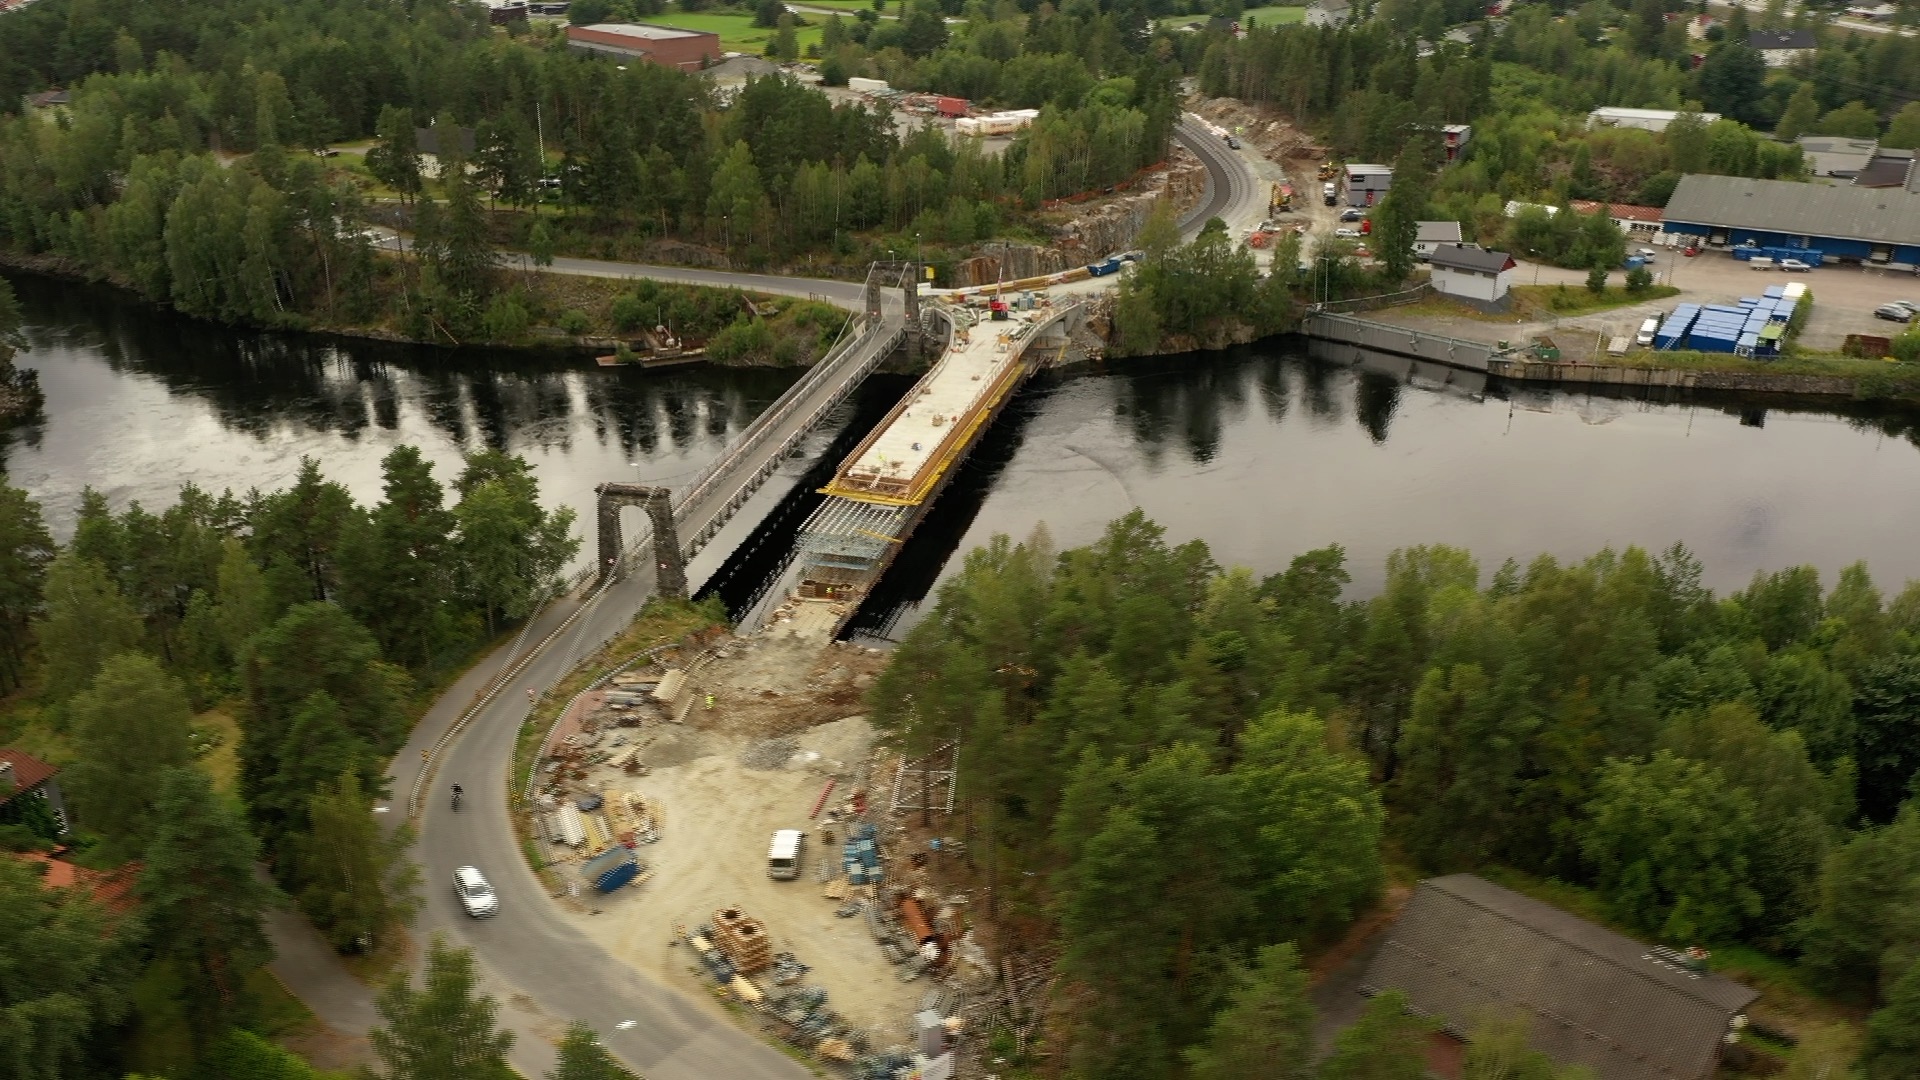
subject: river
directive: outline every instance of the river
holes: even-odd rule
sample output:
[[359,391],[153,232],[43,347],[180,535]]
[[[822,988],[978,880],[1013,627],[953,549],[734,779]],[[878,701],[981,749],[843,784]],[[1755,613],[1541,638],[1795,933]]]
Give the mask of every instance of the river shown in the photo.
[[[897,636],[964,551],[1001,532],[1023,538],[1044,521],[1057,547],[1090,541],[1107,521],[1137,505],[1177,540],[1204,539],[1218,561],[1272,573],[1300,551],[1334,542],[1346,547],[1357,596],[1378,588],[1386,553],[1400,546],[1438,542],[1472,549],[1488,573],[1507,557],[1580,558],[1604,546],[1688,544],[1716,589],[1740,588],[1754,572],[1808,562],[1826,575],[1863,558],[1889,593],[1920,570],[1920,464],[1915,412],[1854,406],[1725,400],[1664,403],[1544,391],[1482,397],[1410,386],[1380,374],[1309,360],[1286,345],[1263,345],[1221,354],[1159,358],[1039,378],[1017,399],[922,525],[854,627],[877,636]],[[236,493],[285,485],[308,454],[365,503],[379,499],[379,460],[397,444],[417,444],[449,481],[464,453],[492,445],[527,457],[550,504],[575,506],[587,531],[594,485],[609,480],[682,483],[793,380],[794,372],[693,368],[664,373],[598,369],[576,358],[481,350],[456,351],[223,330],[146,307],[107,290],[18,276],[31,349],[19,362],[38,370],[48,399],[45,422],[6,433],[0,445],[9,479],[41,501],[57,537],[69,535],[81,490],[91,484],[116,505],[165,506],[183,482]],[[907,379],[877,376],[690,569],[737,607],[769,580],[826,467],[906,389]]]

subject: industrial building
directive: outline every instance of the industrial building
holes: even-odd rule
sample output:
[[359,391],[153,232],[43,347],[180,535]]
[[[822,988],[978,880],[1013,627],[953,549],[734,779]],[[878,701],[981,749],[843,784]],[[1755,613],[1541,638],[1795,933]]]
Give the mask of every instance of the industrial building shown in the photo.
[[1349,164],[1344,167],[1344,180],[1348,205],[1352,207],[1368,207],[1376,205],[1385,195],[1391,186],[1392,170],[1390,166],[1375,164]]
[[1693,238],[1703,247],[1724,249],[1745,246],[1819,252],[1827,259],[1908,270],[1920,265],[1920,194],[1904,188],[1841,187],[1783,181],[1714,176],[1690,175],[1683,177],[1664,211],[1663,230]]
[[[1582,1066],[1599,1080],[1702,1080],[1714,1074],[1723,1046],[1737,1040],[1746,1023],[1743,1012],[1759,993],[1704,969],[1704,953],[1647,946],[1547,904],[1470,875],[1460,874],[1423,881],[1369,964],[1358,990],[1368,996],[1392,990],[1405,994],[1410,1011],[1436,1021],[1445,1040],[1466,1040],[1487,1017],[1515,1014],[1527,1018],[1526,1041],[1560,1067]],[[1459,1060],[1458,1041],[1451,1050],[1429,1046],[1429,1063]]]
[[[1662,132],[1676,119],[1685,113],[1680,111],[1610,107],[1596,108],[1589,114],[1588,127],[1628,127],[1654,132]],[[1703,123],[1711,123],[1722,118],[1720,114],[1708,112],[1695,113]]]
[[577,50],[619,58],[636,59],[685,71],[696,71],[721,59],[720,39],[716,33],[637,23],[604,23],[567,28],[569,47]]

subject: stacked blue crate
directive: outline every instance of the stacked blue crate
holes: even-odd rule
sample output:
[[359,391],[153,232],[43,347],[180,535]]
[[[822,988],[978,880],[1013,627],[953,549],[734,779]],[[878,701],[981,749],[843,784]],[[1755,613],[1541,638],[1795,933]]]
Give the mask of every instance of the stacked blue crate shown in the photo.
[[1662,323],[1656,333],[1655,340],[1655,349],[1666,350],[1676,348],[1688,333],[1699,311],[1699,306],[1694,304],[1680,304]]

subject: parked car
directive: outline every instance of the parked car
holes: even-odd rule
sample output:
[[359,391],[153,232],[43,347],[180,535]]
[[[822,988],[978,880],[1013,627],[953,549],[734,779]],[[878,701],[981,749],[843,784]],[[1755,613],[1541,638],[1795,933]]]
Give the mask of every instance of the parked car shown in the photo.
[[1340,221],[1345,222],[1356,222],[1362,220],[1366,215],[1360,208],[1348,208],[1341,213],[1340,217]]
[[1653,344],[1660,324],[1660,319],[1657,315],[1646,319],[1642,324],[1636,337],[1636,345],[1643,347]]
[[1810,272],[1813,267],[1808,263],[1798,259],[1787,258],[1779,261],[1779,269],[1786,272]]
[[1228,135],[1225,140],[1228,147],[1235,150],[1240,149],[1241,145],[1238,139],[1232,135]]
[[1915,309],[1901,302],[1894,302],[1877,307],[1873,313],[1875,317],[1901,323],[1911,322],[1915,314]]
[[499,912],[499,901],[491,886],[477,868],[470,866],[461,866],[454,871],[454,890],[467,914],[475,918],[491,917]]
[[1358,230],[1347,228],[1337,228],[1334,233],[1335,237],[1346,239],[1358,239],[1362,235]]

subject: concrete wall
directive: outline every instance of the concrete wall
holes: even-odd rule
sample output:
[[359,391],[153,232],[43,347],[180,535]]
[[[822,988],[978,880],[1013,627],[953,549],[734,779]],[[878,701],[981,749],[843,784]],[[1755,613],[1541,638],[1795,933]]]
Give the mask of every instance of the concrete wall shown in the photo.
[[1489,375],[1507,380],[1564,385],[1589,385],[1631,387],[1656,387],[1784,394],[1855,397],[1855,380],[1843,377],[1743,372],[1721,372],[1536,362],[1496,359],[1489,365]]
[[1492,344],[1450,338],[1383,323],[1337,314],[1311,313],[1302,322],[1302,333],[1311,338],[1358,346],[1362,348],[1425,360],[1473,371],[1487,372],[1496,348]]

